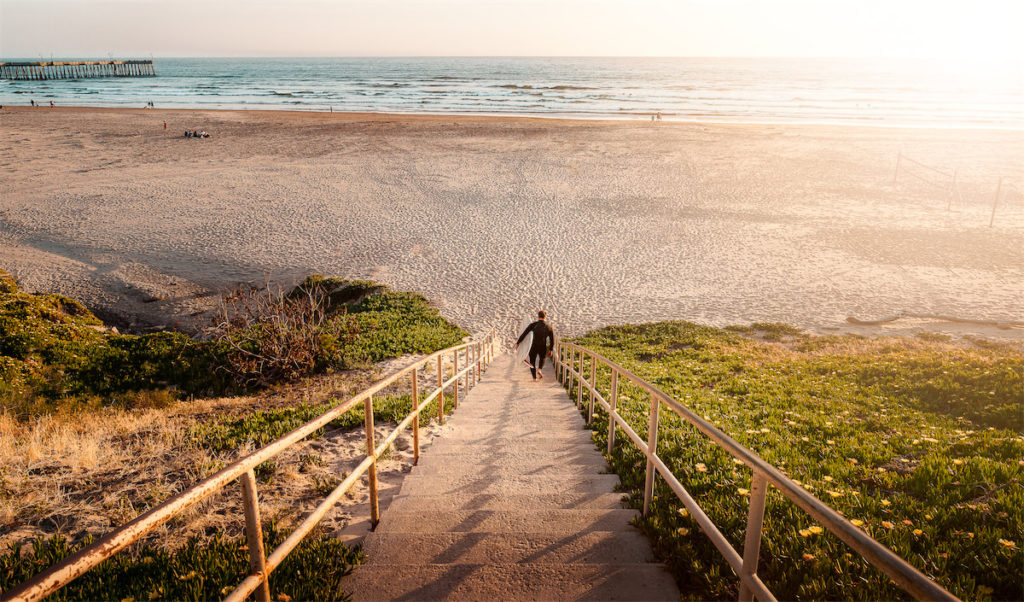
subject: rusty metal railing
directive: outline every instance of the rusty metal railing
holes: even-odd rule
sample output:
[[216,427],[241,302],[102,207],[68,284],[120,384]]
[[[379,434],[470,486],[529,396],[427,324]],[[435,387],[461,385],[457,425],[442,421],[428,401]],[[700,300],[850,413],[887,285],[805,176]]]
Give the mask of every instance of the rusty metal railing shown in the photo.
[[[582,410],[584,406],[583,391],[588,390],[587,425],[592,422],[596,403],[609,413],[608,450],[611,454],[615,444],[616,426],[622,429],[628,437],[647,457],[643,513],[647,516],[657,473],[661,476],[681,501],[701,528],[740,578],[739,600],[775,601],[774,596],[757,574],[767,487],[772,484],[785,496],[918,600],[958,600],[953,595],[784,475],[776,468],[677,401],[650,383],[593,351],[572,343],[556,341],[555,366],[559,379],[570,392],[574,378],[577,386],[576,405]],[[744,548],[742,558],[657,454],[660,405],[665,405],[753,471]],[[650,395],[648,437],[645,442],[616,411],[620,378],[627,379]],[[610,399],[606,400],[596,389],[596,369],[598,363],[611,369]]]
[[[269,576],[365,472],[369,481],[371,521],[374,528],[379,521],[376,461],[404,429],[412,425],[414,462],[418,462],[420,453],[419,432],[419,417],[431,400],[438,399],[438,417],[444,421],[444,390],[452,386],[454,407],[458,407],[460,385],[466,392],[481,379],[494,354],[494,331],[479,339],[439,351],[416,361],[359,393],[320,416],[260,449],[238,460],[204,480],[106,535],[98,541],[1,595],[0,602],[32,602],[46,597],[140,539],[154,529],[237,480],[241,488],[251,572],[225,600],[240,601],[255,592],[257,601],[270,601]],[[367,448],[366,457],[303,521],[270,555],[266,556],[263,546],[257,487],[254,469],[360,404],[364,406]],[[375,441],[373,423],[373,395],[400,381],[409,376],[414,407],[408,416],[378,445]],[[418,371],[436,362],[437,386],[419,403]],[[452,376],[446,380],[444,359],[452,357]]]

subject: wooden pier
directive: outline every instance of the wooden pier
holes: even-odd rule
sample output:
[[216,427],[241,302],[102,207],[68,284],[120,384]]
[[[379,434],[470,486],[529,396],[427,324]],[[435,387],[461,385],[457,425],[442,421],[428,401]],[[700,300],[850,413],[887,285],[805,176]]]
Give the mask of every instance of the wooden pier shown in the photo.
[[147,77],[156,75],[152,60],[111,60],[109,61],[49,61],[27,62],[0,62],[0,79],[23,80],[47,80],[115,77]]

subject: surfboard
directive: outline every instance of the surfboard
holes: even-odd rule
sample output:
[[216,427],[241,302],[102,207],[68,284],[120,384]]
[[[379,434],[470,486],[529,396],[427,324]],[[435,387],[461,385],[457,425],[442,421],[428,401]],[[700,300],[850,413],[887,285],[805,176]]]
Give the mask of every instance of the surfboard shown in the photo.
[[[519,345],[516,355],[517,363],[521,364],[530,365],[529,358],[529,353],[533,339],[533,334],[531,331],[523,340]],[[518,337],[532,322],[532,320],[526,320],[521,325],[515,336]]]

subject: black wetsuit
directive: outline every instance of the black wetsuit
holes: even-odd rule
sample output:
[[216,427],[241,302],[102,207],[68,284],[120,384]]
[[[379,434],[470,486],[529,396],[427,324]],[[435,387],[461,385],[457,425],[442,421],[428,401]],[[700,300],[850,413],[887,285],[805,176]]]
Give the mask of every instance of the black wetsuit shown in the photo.
[[553,331],[543,320],[537,320],[529,325],[520,336],[516,344],[520,345],[527,335],[532,332],[533,336],[532,343],[529,354],[529,361],[531,365],[531,373],[536,379],[538,370],[542,370],[547,353],[553,349],[554,340]]

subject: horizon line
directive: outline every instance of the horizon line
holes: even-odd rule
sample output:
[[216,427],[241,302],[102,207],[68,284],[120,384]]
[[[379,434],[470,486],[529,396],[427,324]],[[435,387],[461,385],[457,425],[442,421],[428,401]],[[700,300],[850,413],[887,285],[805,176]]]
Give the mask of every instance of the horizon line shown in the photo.
[[[139,54],[130,53],[116,54],[117,53],[70,55],[51,53],[47,56],[36,53],[32,55],[7,55],[7,59],[52,60],[69,58],[84,59],[105,59],[110,60],[114,57],[161,59],[205,59],[209,58],[226,59],[523,59],[527,58],[546,59],[735,59],[755,60],[759,59],[862,60],[935,60],[954,61],[958,60],[981,61],[986,60],[978,57],[932,56],[908,56],[904,55],[890,56],[822,55],[539,55],[357,55],[225,55],[221,54],[203,55],[158,55],[153,53]],[[0,59],[6,58],[0,54]]]

